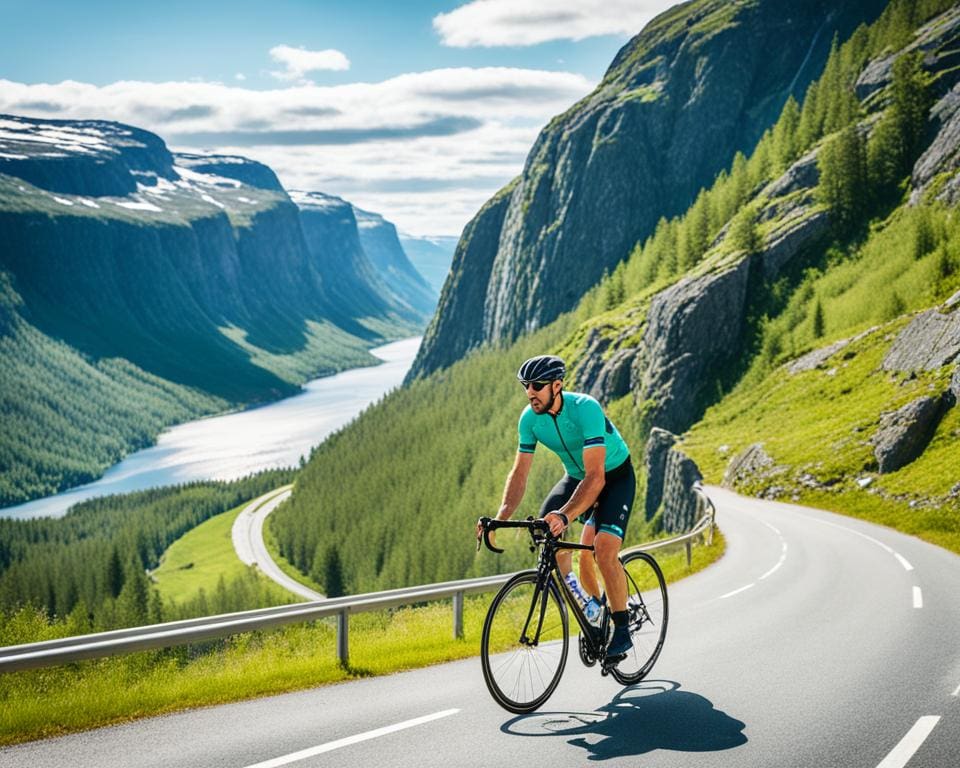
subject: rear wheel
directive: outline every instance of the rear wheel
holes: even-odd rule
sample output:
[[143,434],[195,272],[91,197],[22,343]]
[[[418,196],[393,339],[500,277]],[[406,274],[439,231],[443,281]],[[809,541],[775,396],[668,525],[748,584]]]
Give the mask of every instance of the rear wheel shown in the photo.
[[639,682],[651,671],[661,651],[666,634],[668,619],[668,601],[666,584],[661,570],[655,559],[645,552],[632,552],[621,558],[626,573],[627,591],[627,608],[630,634],[633,645],[625,657],[609,670],[620,684],[629,685]]
[[519,574],[506,583],[493,600],[486,616],[481,639],[481,661],[485,682],[493,698],[507,710],[517,713],[527,713],[535,710],[552,694],[562,675],[568,651],[568,626],[566,610],[556,585],[550,580],[544,590],[538,588],[536,571],[527,571]]

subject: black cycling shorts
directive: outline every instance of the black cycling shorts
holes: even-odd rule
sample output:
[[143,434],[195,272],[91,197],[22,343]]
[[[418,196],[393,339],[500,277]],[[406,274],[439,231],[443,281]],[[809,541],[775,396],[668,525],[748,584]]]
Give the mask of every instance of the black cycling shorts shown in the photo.
[[[605,484],[594,505],[578,518],[583,524],[595,526],[597,531],[607,533],[623,539],[636,493],[636,478],[629,456],[622,464],[605,474]],[[567,503],[581,481],[565,474],[546,497],[540,511],[541,519],[550,512],[559,511],[562,506]]]

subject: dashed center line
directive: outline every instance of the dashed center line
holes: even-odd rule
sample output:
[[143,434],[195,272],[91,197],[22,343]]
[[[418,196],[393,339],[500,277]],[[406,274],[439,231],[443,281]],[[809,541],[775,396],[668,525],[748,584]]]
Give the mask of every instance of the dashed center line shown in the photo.
[[745,591],[755,586],[755,583],[752,583],[745,586],[725,594],[721,595],[719,599],[725,599]]
[[247,767],[248,768],[278,768],[282,766],[340,748],[372,739],[439,719],[459,712],[459,709],[450,709],[421,717],[341,739],[261,762]]
[[920,718],[913,727],[879,765],[878,768],[903,768],[917,751],[940,720],[940,716],[925,716]]
[[913,604],[914,608],[923,608],[923,601],[921,588],[918,586],[913,586]]
[[960,697],[960,686],[958,686],[956,690],[951,694],[954,697]]

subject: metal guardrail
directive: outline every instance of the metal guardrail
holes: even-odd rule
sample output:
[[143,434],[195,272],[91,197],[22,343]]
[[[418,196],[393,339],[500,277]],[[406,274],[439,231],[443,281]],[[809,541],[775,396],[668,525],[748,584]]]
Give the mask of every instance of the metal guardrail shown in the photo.
[[[349,657],[349,615],[438,600],[452,598],[454,611],[453,628],[454,637],[463,637],[463,602],[466,595],[490,591],[499,587],[514,575],[510,573],[473,579],[461,580],[316,601],[77,636],[0,648],[0,672],[11,672],[205,641],[244,632],[266,629],[293,623],[337,617],[337,651],[340,662],[346,665]],[[688,566],[691,560],[693,538],[703,535],[710,544],[717,511],[699,484],[692,488],[698,495],[699,520],[689,532],[675,537],[631,547],[623,551],[645,550],[650,551],[683,543],[686,548]]]

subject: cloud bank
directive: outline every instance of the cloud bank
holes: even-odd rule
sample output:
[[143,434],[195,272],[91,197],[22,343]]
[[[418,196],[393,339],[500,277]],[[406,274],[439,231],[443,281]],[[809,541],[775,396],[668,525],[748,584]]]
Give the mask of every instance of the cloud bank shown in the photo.
[[344,71],[350,69],[350,63],[346,55],[337,50],[331,49],[320,51],[311,51],[300,48],[296,48],[285,45],[278,45],[270,50],[271,59],[285,66],[284,70],[270,72],[274,78],[285,81],[303,81],[308,72],[320,70],[333,71]]
[[448,13],[442,13],[433,18],[433,26],[445,45],[455,47],[529,46],[556,40],[579,40],[602,35],[632,35],[645,26],[653,17],[674,4],[675,0],[556,0],[546,3],[541,0],[474,0]]
[[103,87],[74,81],[29,85],[0,79],[0,112],[50,118],[115,120],[159,133],[174,150],[227,152],[244,155],[271,165],[287,188],[319,191],[343,197],[365,209],[381,213],[412,234],[456,235],[489,197],[521,171],[526,156],[540,129],[553,117],[590,92],[595,84],[574,73],[492,67],[443,69],[401,75],[381,82],[319,87],[310,83],[268,90],[246,89],[241,83],[179,82],[156,83],[121,81]]

